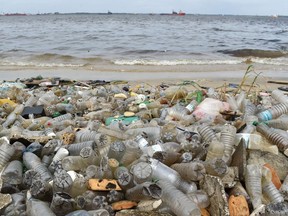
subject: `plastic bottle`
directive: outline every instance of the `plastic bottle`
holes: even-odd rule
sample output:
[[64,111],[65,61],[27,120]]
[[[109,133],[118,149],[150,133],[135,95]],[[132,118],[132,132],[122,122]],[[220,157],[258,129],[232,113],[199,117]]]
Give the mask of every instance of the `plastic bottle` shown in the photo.
[[170,152],[174,152],[179,153],[182,148],[180,147],[182,146],[175,142],[167,142],[162,144],[162,143],[150,146],[148,146],[142,149],[142,151],[148,155],[150,157],[152,157],[154,153],[159,151]]
[[230,125],[224,125],[222,131],[221,129],[220,141],[223,145],[224,143],[224,151],[223,160],[229,165],[231,161],[232,156],[234,149],[236,142],[235,144],[236,133],[236,129],[234,126]]
[[1,143],[0,148],[0,169],[1,171],[8,162],[13,155],[15,151],[15,149],[9,144],[9,140],[5,137],[1,137],[3,138],[0,138],[0,145]]
[[176,171],[162,163],[154,159],[150,158],[149,161],[151,165],[153,171],[152,176],[152,178],[156,178],[156,179],[168,181],[172,184],[177,188],[185,193],[188,193],[193,192],[197,190],[197,187],[195,183],[193,182],[189,183],[181,178],[181,176]]
[[56,215],[50,208],[48,203],[46,202],[41,201],[37,199],[31,198],[27,200],[27,215],[32,216],[37,216],[41,215],[50,216],[56,216]]
[[68,145],[67,149],[68,149],[70,157],[71,156],[76,156],[80,155],[80,152],[83,148],[88,147],[93,148],[91,149],[96,149],[96,143],[93,141],[86,141],[77,143],[69,145]]
[[139,162],[131,167],[130,171],[133,175],[134,177],[134,181],[138,183],[139,184],[146,182],[151,180],[152,172],[152,168],[149,163],[143,162]]
[[213,159],[214,158],[222,158],[224,155],[224,151],[225,147],[224,144],[217,139],[213,139],[208,147],[208,150],[207,155],[205,161],[209,161]]
[[277,145],[278,149],[282,152],[287,156],[288,156],[288,140],[280,134],[276,132],[274,131],[276,130],[272,130],[265,124],[261,123],[257,125],[256,130],[266,137],[269,141],[275,145]]
[[283,114],[283,116],[282,114],[279,118],[270,120],[265,122],[269,127],[276,128],[284,130],[288,130],[288,115]]
[[199,208],[206,208],[210,205],[210,201],[208,196],[206,192],[202,190],[198,190],[195,192],[187,194],[188,198],[190,198],[193,202],[197,204]]
[[271,203],[265,206],[265,216],[284,216],[288,215],[288,206],[287,202],[283,202],[279,203]]
[[249,164],[246,168],[245,181],[245,185],[248,193],[251,199],[252,204],[254,209],[255,209],[261,205],[262,203],[261,199],[262,193],[261,181],[262,175],[261,169],[260,165],[253,164]]
[[51,198],[53,193],[51,185],[46,181],[39,179],[34,181],[33,181],[31,186],[30,189],[31,195],[35,198],[44,201],[51,201]]
[[173,169],[178,172],[183,179],[189,181],[199,181],[205,176],[203,175],[207,173],[203,164],[198,162],[191,162],[189,163],[182,163],[174,164],[170,167]]
[[65,170],[61,169],[54,173],[53,186],[53,192],[64,192],[68,193],[72,187],[73,181],[71,177]]
[[281,103],[277,104],[268,109],[265,110],[257,114],[258,117],[260,121],[267,121],[272,119],[276,119],[277,118],[283,114],[284,114],[288,113],[288,104],[284,103]]
[[199,126],[197,129],[198,131],[205,143],[210,143],[212,140],[217,138],[216,135],[216,134],[210,126],[206,125],[201,125],[203,126]]
[[262,169],[262,187],[263,195],[267,197],[270,202],[275,203],[284,202],[284,199],[280,192],[279,192],[275,186],[272,181],[272,175],[270,169],[267,168],[263,166]]
[[40,174],[35,171],[36,170],[31,169],[29,170],[27,170],[23,175],[23,180],[22,178],[23,186],[26,188],[30,188],[34,180],[35,181],[41,179],[41,178]]
[[203,164],[205,168],[206,172],[206,173],[211,175],[216,176],[222,177],[223,176],[227,173],[228,167],[225,161],[219,158],[212,158],[214,159],[206,160]]
[[49,166],[49,170],[52,172],[54,172],[55,169],[55,165],[64,158],[69,155],[69,151],[66,149],[61,147],[61,149],[60,147],[54,156],[52,160],[52,161]]
[[120,172],[120,173],[116,175],[116,177],[120,186],[123,190],[126,190],[135,186],[133,179],[132,173],[131,175],[129,171],[124,171]]
[[179,153],[174,152],[170,151],[166,152],[162,151],[159,151],[155,152],[152,156],[152,158],[159,160],[159,161],[168,166],[170,166],[176,162],[177,161],[178,161],[181,156],[181,154]]
[[127,166],[133,162],[140,157],[141,153],[141,152],[136,142],[132,140],[128,140],[124,142],[126,143],[125,144],[126,150],[122,158],[119,162],[125,166]]
[[30,152],[24,152],[23,157],[23,162],[25,166],[29,169],[33,169],[40,174],[41,178],[41,179],[49,181],[50,180],[52,180],[52,176],[49,170],[48,169],[41,161],[36,155]]
[[[18,193],[11,194],[12,199],[12,203],[8,205],[8,206],[4,208],[6,209],[2,209],[2,214],[5,215],[9,215],[13,216],[14,215],[25,216],[27,214],[26,211],[26,202],[25,198],[26,198],[24,193],[22,192],[20,192]],[[28,202],[27,203],[28,205]]]
[[125,153],[126,147],[124,143],[125,142],[120,141],[116,141],[111,144],[107,155],[109,158],[113,158],[117,160],[118,161],[120,161]]
[[9,182],[10,184],[17,185],[21,184],[22,180],[23,167],[21,162],[17,160],[13,160],[15,161],[11,161],[4,170],[1,175],[3,182]]
[[160,199],[161,195],[162,195],[162,191],[160,187],[157,184],[149,182],[144,182],[146,183],[138,184],[134,187],[127,190],[125,194],[126,199],[134,201],[137,201],[153,199]]
[[88,183],[86,179],[82,176],[77,176],[73,181],[73,183],[69,192],[70,196],[74,198],[82,194],[86,191],[88,190]]
[[164,180],[160,180],[159,182],[159,186],[160,186],[162,190],[162,194],[161,198],[165,204],[166,203],[168,205],[175,215],[188,216],[200,216],[201,212],[197,205],[190,199],[181,191],[176,188],[173,184]]
[[75,202],[69,194],[65,193],[61,193],[57,192],[58,193],[54,193],[52,201],[50,205],[50,209],[58,216],[64,216],[69,213],[73,211],[74,209]]
[[282,194],[286,201],[287,199],[288,201],[288,175],[287,175],[284,180],[279,190],[281,194]]
[[272,98],[274,98],[277,102],[282,103],[288,103],[288,97],[283,93],[284,92],[277,89],[276,89],[272,91],[271,94]]

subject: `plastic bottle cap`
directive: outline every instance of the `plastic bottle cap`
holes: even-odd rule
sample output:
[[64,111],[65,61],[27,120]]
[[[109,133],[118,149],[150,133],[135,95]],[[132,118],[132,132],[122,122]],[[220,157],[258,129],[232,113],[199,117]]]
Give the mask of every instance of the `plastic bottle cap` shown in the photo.
[[146,104],[142,103],[139,104],[139,109],[147,109],[147,108]]

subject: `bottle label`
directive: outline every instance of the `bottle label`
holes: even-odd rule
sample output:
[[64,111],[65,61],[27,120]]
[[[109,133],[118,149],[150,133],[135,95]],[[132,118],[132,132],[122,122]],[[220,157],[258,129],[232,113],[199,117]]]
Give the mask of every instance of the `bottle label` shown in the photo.
[[189,112],[192,112],[194,110],[195,106],[195,105],[190,103],[190,105],[189,103],[186,107],[187,110],[188,108]]
[[138,144],[140,149],[142,149],[148,145],[148,141],[141,136],[138,137],[137,136],[135,140]]
[[160,145],[154,145],[152,146],[151,146],[154,152],[163,151]]
[[259,116],[262,121],[267,121],[272,119],[273,118],[271,112],[268,110],[261,112]]

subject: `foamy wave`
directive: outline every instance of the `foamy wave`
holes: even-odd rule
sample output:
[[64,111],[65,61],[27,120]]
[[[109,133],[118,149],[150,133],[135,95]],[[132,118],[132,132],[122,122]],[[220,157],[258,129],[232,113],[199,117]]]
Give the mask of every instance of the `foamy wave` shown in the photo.
[[230,65],[235,64],[239,64],[243,61],[239,60],[148,60],[138,59],[136,60],[116,60],[115,59],[114,64],[119,65],[147,65],[162,66],[166,66],[185,65],[206,65],[225,64]]
[[85,65],[79,64],[72,64],[56,63],[43,63],[27,62],[14,62],[6,61],[2,61],[1,63],[0,61],[0,66],[14,66],[31,67],[81,67]]
[[250,59],[252,63],[255,63],[269,65],[285,66],[288,66],[288,59],[286,58],[277,59],[263,58],[252,58]]

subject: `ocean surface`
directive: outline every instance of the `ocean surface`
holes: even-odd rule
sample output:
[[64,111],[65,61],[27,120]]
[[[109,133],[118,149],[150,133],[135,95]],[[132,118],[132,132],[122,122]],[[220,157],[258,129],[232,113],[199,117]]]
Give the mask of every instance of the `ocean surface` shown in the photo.
[[62,14],[58,15],[0,16],[0,67],[12,67],[47,68],[51,67],[64,68],[94,68],[106,66],[114,67],[121,66],[177,66],[184,65],[189,66],[210,65],[212,68],[217,65],[237,66],[247,62],[251,62],[261,65],[280,66],[284,68],[288,65],[288,17],[250,16],[194,15],[179,16],[165,15],[114,14],[110,15],[106,14],[101,15],[97,14]]

